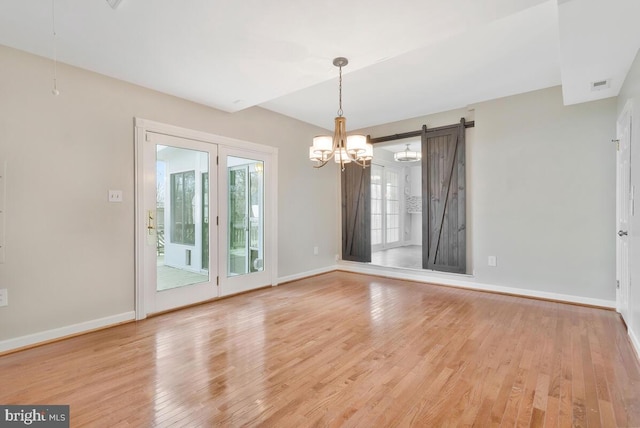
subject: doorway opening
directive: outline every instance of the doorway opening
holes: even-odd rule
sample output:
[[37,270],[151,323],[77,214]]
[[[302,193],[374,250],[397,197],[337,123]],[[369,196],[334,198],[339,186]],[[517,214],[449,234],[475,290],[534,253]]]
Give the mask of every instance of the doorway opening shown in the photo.
[[422,269],[422,205],[421,160],[397,162],[394,158],[394,154],[408,150],[420,152],[421,141],[419,137],[395,141],[390,143],[381,143],[374,146],[374,162],[371,168],[371,263],[383,266],[416,269]]
[[425,124],[420,131],[416,131],[369,139],[374,145],[373,165],[370,171],[352,180],[348,174],[342,176],[343,200],[343,259],[394,267],[421,269],[463,274],[467,273],[466,182],[465,129],[474,126],[474,122],[467,123],[462,117],[460,123],[428,129]]

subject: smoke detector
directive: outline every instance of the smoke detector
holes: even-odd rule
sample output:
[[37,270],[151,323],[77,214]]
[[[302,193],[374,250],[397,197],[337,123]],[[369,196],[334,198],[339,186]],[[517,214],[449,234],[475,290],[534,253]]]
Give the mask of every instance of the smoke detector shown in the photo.
[[123,0],[106,0],[109,5],[115,10],[121,2]]

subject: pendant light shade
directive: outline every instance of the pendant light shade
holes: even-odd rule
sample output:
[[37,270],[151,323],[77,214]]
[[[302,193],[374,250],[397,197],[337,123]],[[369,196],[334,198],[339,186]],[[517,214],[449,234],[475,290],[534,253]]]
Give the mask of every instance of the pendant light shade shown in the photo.
[[408,143],[405,150],[394,154],[394,160],[398,162],[416,162],[421,160],[421,153],[416,151],[411,151]]

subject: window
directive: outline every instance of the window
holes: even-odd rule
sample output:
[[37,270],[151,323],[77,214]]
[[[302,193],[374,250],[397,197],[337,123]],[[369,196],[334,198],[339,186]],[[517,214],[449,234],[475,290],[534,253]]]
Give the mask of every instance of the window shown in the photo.
[[228,275],[232,276],[264,271],[264,182],[263,178],[264,162],[259,160],[229,156],[227,160],[228,168],[228,191],[229,195],[228,206]]
[[385,243],[388,244],[396,243],[400,241],[400,215],[399,182],[399,176],[398,172],[387,168],[385,172],[385,184],[386,188],[385,195],[386,207],[385,214],[386,218],[385,220],[386,238]]
[[202,269],[209,269],[209,173],[204,171],[201,175],[202,179],[202,187],[201,185],[202,193],[202,227]]
[[371,174],[371,245],[382,245],[383,243],[382,236],[383,238],[382,227],[382,207],[383,203],[382,190],[382,183],[383,167],[376,165],[372,165]]
[[195,243],[194,201],[195,195],[195,170],[171,174],[171,222],[172,226],[171,231],[171,242],[179,244],[194,245]]
[[401,239],[401,227],[400,174],[400,170],[392,167],[385,167],[378,165],[372,165],[371,174],[371,245],[380,249],[399,244]]

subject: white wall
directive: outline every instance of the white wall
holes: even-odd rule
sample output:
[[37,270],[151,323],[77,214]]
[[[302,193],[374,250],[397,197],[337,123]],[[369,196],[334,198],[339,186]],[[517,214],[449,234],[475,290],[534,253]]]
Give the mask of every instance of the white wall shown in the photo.
[[[468,121],[475,119],[475,127],[467,129],[467,190],[468,266],[471,277],[461,278],[468,284],[487,285],[494,289],[524,290],[525,294],[571,296],[605,302],[615,301],[615,237],[611,232],[615,226],[615,152],[610,141],[615,135],[615,98],[567,107],[563,105],[560,86],[520,95],[479,103],[469,110],[463,109],[370,128],[363,131],[374,137],[418,130],[423,124],[433,127],[457,123],[462,116]],[[488,256],[497,256],[498,267],[487,266]]]
[[[337,200],[338,189],[336,168],[313,169],[308,159],[308,147],[313,136],[326,131],[260,108],[253,108],[230,114],[63,64],[58,66],[58,85],[61,93],[57,98],[51,94],[52,80],[51,61],[0,45],[0,159],[7,162],[6,262],[0,265],[0,287],[9,289],[9,306],[0,308],[0,341],[130,312],[134,310],[134,116],[280,148],[278,179],[279,277],[287,277],[332,266],[340,245],[335,232],[339,227],[336,207],[323,202]],[[124,193],[124,203],[107,203],[108,189],[121,189]],[[319,256],[313,256],[313,246],[319,247]]]
[[636,349],[640,354],[640,50],[627,76],[618,98],[617,113],[621,114],[628,99],[633,103],[632,124],[631,159],[631,183],[635,188],[635,215],[630,217],[629,237],[630,249],[630,264],[631,286],[629,298],[630,306],[629,310],[630,318],[628,325],[629,331],[633,338]]
[[[475,139],[469,147],[473,159],[468,180],[472,183],[473,204],[475,276],[482,282],[520,288],[607,300],[615,300],[615,238],[612,232],[615,222],[615,151],[611,141],[615,134],[615,99],[611,99],[564,107],[560,87],[527,93],[475,105],[476,118]],[[487,258],[492,255],[497,256],[498,267],[488,267]]]

